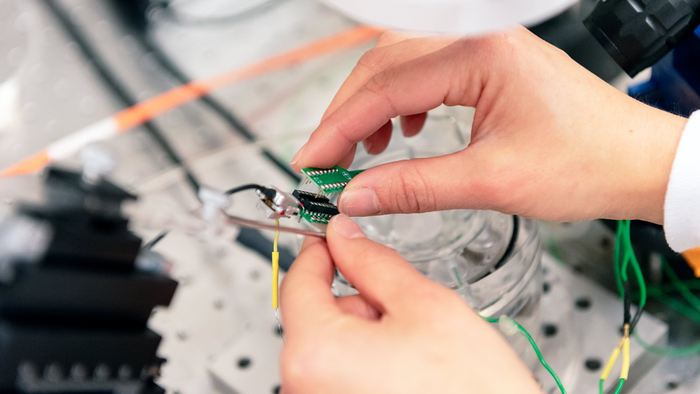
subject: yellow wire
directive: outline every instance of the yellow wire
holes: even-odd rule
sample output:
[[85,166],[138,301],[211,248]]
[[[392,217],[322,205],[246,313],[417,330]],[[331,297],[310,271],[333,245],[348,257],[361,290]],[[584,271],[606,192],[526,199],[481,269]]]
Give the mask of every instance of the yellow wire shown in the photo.
[[628,336],[624,339],[623,348],[623,356],[622,371],[619,379],[627,380],[630,367],[630,340]]
[[[272,298],[273,308],[276,309],[278,308],[279,295],[278,294],[279,272],[279,260],[278,243],[280,232],[278,229],[275,233],[275,236],[273,244],[272,261],[273,274],[272,289]],[[275,224],[279,227],[279,220],[275,220]]]
[[601,380],[605,381],[608,377],[619,355],[619,354],[624,342],[624,339],[613,351],[601,375]]
[[626,323],[623,337],[617,346],[613,351],[601,375],[600,382],[600,390],[601,394],[603,390],[603,384],[607,379],[621,351],[623,356],[620,378],[621,382],[627,380],[630,367],[630,350],[629,327]]

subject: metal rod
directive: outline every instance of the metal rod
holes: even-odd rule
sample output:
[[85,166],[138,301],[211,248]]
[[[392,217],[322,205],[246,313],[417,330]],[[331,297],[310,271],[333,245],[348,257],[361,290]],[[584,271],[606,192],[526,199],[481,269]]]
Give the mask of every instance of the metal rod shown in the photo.
[[262,222],[250,220],[226,214],[225,214],[228,224],[245,227],[266,230],[285,232],[308,236],[313,236],[325,239],[326,235],[325,232],[300,229],[274,225]]

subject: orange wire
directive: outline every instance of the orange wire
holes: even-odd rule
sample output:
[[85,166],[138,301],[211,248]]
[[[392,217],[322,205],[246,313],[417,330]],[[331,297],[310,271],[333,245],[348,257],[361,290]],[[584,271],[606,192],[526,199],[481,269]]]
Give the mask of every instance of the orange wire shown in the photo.
[[0,172],[0,178],[17,176],[27,174],[34,173],[45,167],[47,165],[52,161],[48,154],[47,150],[45,149],[1,171]]
[[[349,48],[370,41],[382,33],[382,29],[366,26],[360,26],[292,50],[257,62],[249,65],[233,69],[218,75],[177,87],[148,100],[119,112],[112,117],[117,125],[118,132],[124,132],[169,110],[224,86],[285,68],[329,53],[334,51]],[[48,148],[40,152],[7,168],[0,172],[0,178],[37,172],[55,159],[48,156]]]
[[121,132],[125,131],[150,119],[168,110],[206,94],[214,90],[242,80],[251,78],[282,69],[334,51],[354,46],[377,37],[383,30],[367,26],[360,26],[330,37],[317,41],[282,54],[271,57],[249,65],[234,69],[206,79],[183,85],[115,114],[115,119]]

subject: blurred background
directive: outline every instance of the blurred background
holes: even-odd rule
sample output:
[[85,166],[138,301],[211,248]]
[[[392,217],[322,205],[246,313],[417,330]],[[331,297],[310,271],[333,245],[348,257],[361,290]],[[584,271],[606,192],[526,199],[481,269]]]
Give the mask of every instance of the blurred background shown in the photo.
[[[77,171],[92,169],[139,199],[106,190],[109,202],[124,207],[134,239],[109,246],[115,250],[135,247],[129,268],[152,273],[161,287],[149,293],[150,284],[130,293],[126,271],[109,271],[104,302],[123,312],[138,307],[149,313],[134,319],[137,329],[99,312],[99,302],[85,306],[85,299],[102,297],[77,288],[62,306],[43,307],[41,296],[30,302],[27,294],[68,294],[76,267],[19,291],[18,278],[31,275],[18,268],[0,282],[0,392],[43,393],[279,393],[278,357],[283,332],[271,308],[269,255],[274,233],[231,226],[211,234],[188,222],[191,212],[202,204],[197,193],[203,185],[220,191],[251,182],[292,191],[301,179],[287,166],[293,155],[308,139],[334,95],[364,52],[372,48],[380,33],[319,0],[0,0],[0,170],[44,151],[35,163],[45,164],[47,151],[64,168]],[[615,222],[539,223],[499,218],[497,213],[469,213],[460,234],[472,232],[478,217],[491,228],[453,250],[488,271],[477,279],[465,274],[475,293],[459,293],[482,313],[502,312],[523,319],[573,394],[595,391],[602,364],[619,338],[619,314],[612,269],[615,246]],[[582,0],[529,28],[607,82],[654,105],[686,114],[700,102],[694,83],[685,71],[692,59],[680,65],[670,50],[680,41],[668,42],[667,52],[654,52],[654,63],[643,56],[633,65],[617,62],[610,43],[603,45],[583,22],[599,4],[592,0]],[[663,255],[682,280],[694,279],[692,267],[666,246],[661,227],[633,222],[631,236],[647,279],[659,289],[640,328],[656,346],[692,344],[699,331],[700,303],[680,306],[679,290],[661,291],[669,282],[659,262]],[[71,178],[67,174],[43,172],[0,180],[0,216],[29,211],[51,222],[53,229],[6,224],[5,239],[0,230],[0,273],[14,261],[8,245],[32,240],[16,253],[23,254],[40,239],[36,234],[71,234],[70,254],[85,247],[108,261],[112,255],[99,253],[102,240],[93,240],[82,222],[72,222],[70,217],[22,207],[23,201],[49,205]],[[626,389],[636,393],[697,392],[700,358],[690,351],[683,358],[665,357],[635,344],[635,382]],[[423,136],[409,143],[394,138],[388,154],[413,157],[416,151],[445,152],[468,143],[473,110],[441,107],[433,111]],[[207,81],[177,92],[187,95],[205,86],[207,94],[145,117],[131,127],[125,126],[129,107],[148,101],[175,103],[177,95],[158,101],[159,95],[194,81]],[[264,219],[254,207],[259,198],[253,193],[236,195],[226,212],[254,220]],[[550,394],[557,390],[524,341],[513,344]],[[474,284],[516,259],[518,251],[528,255],[512,284],[509,279]],[[281,235],[283,269],[290,265],[301,239],[294,234]],[[492,256],[473,245],[506,237],[501,250]],[[114,327],[149,338],[147,346],[129,337],[111,338]],[[138,249],[166,228],[174,229],[151,250]],[[414,229],[438,219],[424,216],[399,224]],[[89,198],[80,194],[80,214],[90,218]],[[109,215],[111,225],[127,239],[121,221]],[[152,349],[149,354],[136,357],[129,346]],[[381,240],[383,224],[367,223],[364,230],[376,230]],[[517,243],[517,229],[534,237]],[[687,52],[697,60],[700,46],[692,46]],[[21,229],[30,228],[24,237],[10,238]],[[424,273],[440,281],[438,274],[425,268]],[[404,239],[419,236],[408,231],[399,235]],[[506,285],[496,296],[484,293]],[[692,280],[684,296],[698,288]],[[360,151],[359,162],[373,163]],[[513,253],[509,261],[492,258]],[[59,319],[56,310],[71,312]],[[694,36],[684,26],[683,37]],[[52,336],[60,330],[72,336]],[[510,243],[532,249],[506,247]],[[103,134],[111,138],[84,137]]]

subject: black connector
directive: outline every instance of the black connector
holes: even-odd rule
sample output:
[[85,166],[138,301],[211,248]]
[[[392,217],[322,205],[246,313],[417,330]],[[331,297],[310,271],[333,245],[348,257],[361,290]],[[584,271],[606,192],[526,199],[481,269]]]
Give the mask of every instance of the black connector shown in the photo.
[[310,213],[317,213],[332,216],[339,214],[337,207],[333,204],[330,201],[327,197],[318,195],[304,191],[298,190],[294,190],[292,194],[294,197],[298,199],[303,209]]
[[332,204],[328,203],[309,202],[309,205],[304,205],[304,209],[312,213],[319,213],[334,216],[340,213],[336,206]]
[[324,195],[315,194],[306,191],[298,190],[294,190],[292,194],[294,197],[301,201],[302,199],[308,201],[322,203],[330,203],[329,198]]

